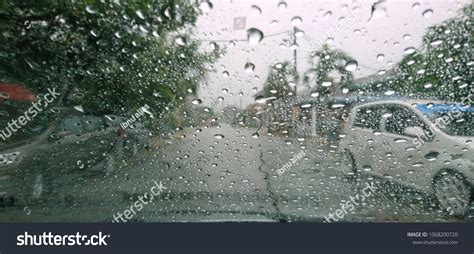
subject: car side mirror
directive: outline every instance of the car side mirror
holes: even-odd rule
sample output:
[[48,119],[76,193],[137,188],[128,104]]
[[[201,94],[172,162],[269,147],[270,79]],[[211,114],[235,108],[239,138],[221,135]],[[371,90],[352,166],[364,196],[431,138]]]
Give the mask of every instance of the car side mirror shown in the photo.
[[416,137],[424,136],[425,134],[423,128],[416,126],[414,127],[409,127],[405,128],[404,133],[409,136]]

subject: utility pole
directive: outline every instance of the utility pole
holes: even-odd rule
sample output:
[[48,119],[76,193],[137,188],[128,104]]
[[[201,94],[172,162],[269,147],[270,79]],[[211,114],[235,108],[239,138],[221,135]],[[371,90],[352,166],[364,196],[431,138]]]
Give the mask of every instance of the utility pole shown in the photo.
[[297,28],[298,27],[294,26],[293,33],[293,43],[294,47],[293,54],[293,59],[294,75],[294,79],[295,85],[294,92],[295,102],[297,99],[297,87],[298,81],[297,62],[297,41],[296,36]]
[[297,28],[298,27],[294,26],[293,31],[293,55],[294,81],[295,85],[294,90],[294,100],[292,106],[291,104],[292,112],[292,133],[295,138],[297,136],[296,131],[297,120],[299,112],[295,110],[300,107],[297,103],[297,86],[298,82],[297,61],[297,40],[296,38]]

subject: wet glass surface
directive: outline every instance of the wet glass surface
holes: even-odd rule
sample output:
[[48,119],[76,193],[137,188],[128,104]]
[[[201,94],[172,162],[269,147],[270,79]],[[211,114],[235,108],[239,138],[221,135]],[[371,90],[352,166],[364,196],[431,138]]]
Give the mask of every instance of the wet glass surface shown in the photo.
[[183,0],[23,2],[6,0],[0,6],[0,221],[112,221],[119,222],[190,221],[375,222],[392,221],[403,222],[472,221],[474,172],[473,114],[472,3],[466,0],[400,1],[193,1]]

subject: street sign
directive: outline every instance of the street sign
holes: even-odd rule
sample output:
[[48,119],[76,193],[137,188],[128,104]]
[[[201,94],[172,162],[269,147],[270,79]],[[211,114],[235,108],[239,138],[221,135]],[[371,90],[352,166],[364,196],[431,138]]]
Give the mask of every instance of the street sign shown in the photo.
[[246,28],[246,17],[234,17],[233,24],[233,30],[245,30]]

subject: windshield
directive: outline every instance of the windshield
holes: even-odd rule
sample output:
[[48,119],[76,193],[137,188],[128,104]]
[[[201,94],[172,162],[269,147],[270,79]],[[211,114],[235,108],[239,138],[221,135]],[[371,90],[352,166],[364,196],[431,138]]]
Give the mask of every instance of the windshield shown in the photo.
[[[270,221],[285,222],[466,221],[474,207],[471,203],[473,124],[472,0],[373,1],[329,0],[302,1],[132,0],[89,1],[0,1],[0,221],[112,221],[116,222],[193,221]],[[435,133],[414,110],[415,105],[448,135],[469,137],[460,143]],[[466,107],[459,115],[439,105],[460,102]]]

